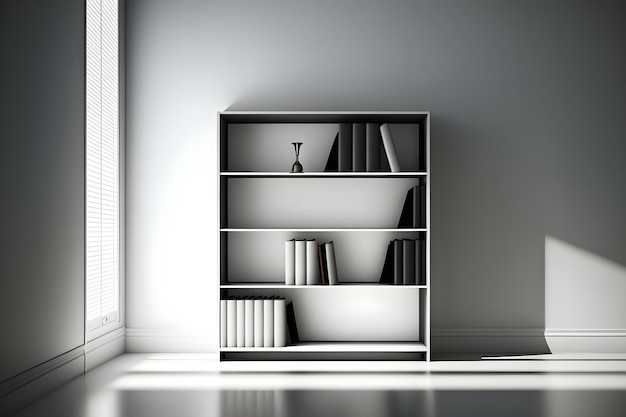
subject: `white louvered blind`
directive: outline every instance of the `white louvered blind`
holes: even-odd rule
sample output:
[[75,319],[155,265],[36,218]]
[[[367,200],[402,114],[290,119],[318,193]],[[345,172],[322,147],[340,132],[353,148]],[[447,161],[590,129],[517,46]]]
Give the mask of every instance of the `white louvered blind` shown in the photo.
[[86,318],[88,331],[119,320],[119,116],[118,0],[86,0],[86,7],[86,271]]

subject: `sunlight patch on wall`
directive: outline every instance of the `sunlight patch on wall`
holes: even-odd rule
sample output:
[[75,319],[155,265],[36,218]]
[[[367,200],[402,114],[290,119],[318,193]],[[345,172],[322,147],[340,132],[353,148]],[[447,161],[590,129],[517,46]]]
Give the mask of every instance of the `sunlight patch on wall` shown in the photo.
[[577,351],[578,352],[605,352],[624,351],[626,345],[626,267],[615,262],[550,236],[545,237],[545,316],[546,340],[553,353]]

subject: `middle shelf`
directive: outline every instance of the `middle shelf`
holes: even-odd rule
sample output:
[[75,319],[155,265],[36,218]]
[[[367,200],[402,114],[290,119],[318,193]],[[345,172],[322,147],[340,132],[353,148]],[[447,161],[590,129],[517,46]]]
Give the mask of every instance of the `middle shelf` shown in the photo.
[[394,233],[417,232],[424,232],[428,230],[425,228],[296,228],[298,229],[292,228],[222,228],[219,232],[300,232],[304,233],[327,232],[390,232]]
[[[416,210],[424,209],[418,213],[422,217],[420,226],[426,226],[426,183],[424,178],[343,178],[305,178],[301,177],[255,178],[235,178],[222,178],[221,190],[222,198],[220,228],[225,229],[320,229],[390,229],[396,227],[405,206],[409,203],[417,202]],[[418,198],[407,201],[412,194]]]
[[[280,285],[285,283],[286,242],[295,239],[315,240],[318,244],[332,242],[334,247],[338,284],[379,285],[389,252],[390,242],[421,239],[423,243],[428,237],[428,232],[421,229],[371,229],[367,231],[361,230],[317,229],[313,230],[271,229],[273,230],[239,231],[221,231],[221,284],[253,285],[260,284]],[[426,282],[415,281],[411,283],[425,284]]]

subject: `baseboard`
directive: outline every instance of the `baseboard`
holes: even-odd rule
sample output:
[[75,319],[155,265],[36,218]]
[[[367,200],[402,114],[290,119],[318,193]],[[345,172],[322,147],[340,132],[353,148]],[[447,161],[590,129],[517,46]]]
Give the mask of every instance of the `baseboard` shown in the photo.
[[179,332],[167,331],[156,329],[126,328],[126,352],[135,353],[198,353],[215,351],[217,349],[214,339],[210,335],[205,333]]
[[5,381],[0,384],[0,416],[7,416],[56,388],[124,352],[125,346],[125,331],[123,327],[112,331],[83,345],[77,347],[67,352],[19,374]]
[[125,328],[122,327],[112,331],[102,336],[88,342],[85,347],[85,373],[105,362],[125,352]]
[[433,353],[469,353],[492,354],[526,354],[549,353],[548,347],[545,340],[543,328],[432,328],[431,333],[431,344]]
[[626,353],[626,329],[545,329],[544,336],[546,341],[552,353],[558,354],[563,353]]
[[83,374],[85,370],[84,349],[82,345],[41,364],[17,375],[5,381],[0,384],[0,416],[9,415],[33,401],[74,378]]

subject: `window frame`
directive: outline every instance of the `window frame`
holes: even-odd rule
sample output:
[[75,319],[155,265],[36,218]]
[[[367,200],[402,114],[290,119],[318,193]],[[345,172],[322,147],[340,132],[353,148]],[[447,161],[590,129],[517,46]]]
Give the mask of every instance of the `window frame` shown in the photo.
[[[124,45],[124,0],[85,0],[85,144],[85,304],[85,343],[125,326],[125,226],[125,186],[125,154],[124,150],[125,146],[124,87],[124,58],[125,54]],[[95,320],[103,320],[100,324],[93,325],[94,320],[88,321],[88,307],[90,299],[88,293],[89,264],[88,253],[88,208],[87,203],[89,190],[88,143],[88,119],[89,115],[88,78],[87,79],[89,46],[88,33],[89,28],[88,16],[90,3],[94,3],[102,9],[101,3],[106,1],[116,3],[113,7],[117,6],[117,114],[117,185],[117,234],[116,239],[117,249],[117,270],[115,276],[117,286],[116,297],[117,311]]]

